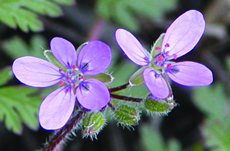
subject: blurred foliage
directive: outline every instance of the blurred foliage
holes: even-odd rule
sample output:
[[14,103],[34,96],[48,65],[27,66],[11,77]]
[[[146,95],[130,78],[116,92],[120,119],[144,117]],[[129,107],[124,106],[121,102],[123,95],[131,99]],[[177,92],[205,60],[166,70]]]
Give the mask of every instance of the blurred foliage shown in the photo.
[[[8,86],[6,87],[0,87],[0,93],[1,91],[0,100],[0,121],[4,121],[6,128],[12,131],[17,134],[21,134],[22,132],[22,124],[26,125],[30,128],[36,131],[39,127],[37,116],[38,112],[39,105],[41,101],[41,97],[37,97],[30,95],[33,93],[38,89],[24,86]],[[6,68],[1,71],[0,72],[0,77],[8,77],[3,79],[0,83],[0,84],[4,84],[4,81],[9,79],[12,78],[12,74],[9,74],[9,68]]]
[[141,136],[142,144],[146,150],[147,151],[177,151],[181,150],[179,142],[173,139],[171,139],[166,145],[157,127],[153,127],[149,124],[146,124],[142,126],[141,133],[140,132]]
[[104,18],[109,19],[113,19],[119,23],[126,28],[127,28],[132,31],[138,30],[140,27],[140,21],[139,19],[140,15],[141,15],[151,20],[161,20],[163,17],[165,10],[168,10],[174,8],[176,4],[176,0],[160,0],[162,1],[156,0],[115,0],[117,1],[111,0],[98,0],[96,10],[98,14]]
[[207,87],[199,87],[193,88],[194,96],[197,106],[207,114],[207,118],[204,125],[203,126],[203,131],[208,147],[212,148],[215,150],[224,151],[228,151],[230,147],[230,109],[229,98],[227,98],[224,92],[224,88],[222,84],[218,83],[216,83],[211,86]]
[[[24,40],[21,38],[17,36],[11,38],[11,39],[4,41],[2,46],[6,53],[7,54],[12,58],[15,59],[19,57],[26,56],[33,56],[45,59],[42,48],[43,49],[47,49],[47,43],[43,37],[39,35],[33,35],[30,40],[29,43],[29,44]],[[46,48],[43,48],[44,47]]]
[[0,21],[13,28],[19,27],[22,31],[27,32],[30,30],[34,32],[40,31],[43,29],[43,25],[41,21],[38,18],[37,14],[48,15],[46,16],[53,17],[57,17],[62,15],[62,13],[61,8],[55,3],[66,4],[70,4],[74,2],[74,0],[31,0],[0,0]]

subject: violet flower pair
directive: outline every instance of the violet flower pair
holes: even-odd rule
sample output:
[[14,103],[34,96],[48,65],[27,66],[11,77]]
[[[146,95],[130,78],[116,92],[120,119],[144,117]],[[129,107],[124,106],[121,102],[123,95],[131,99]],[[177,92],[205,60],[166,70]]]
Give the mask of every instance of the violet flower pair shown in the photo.
[[28,86],[37,87],[48,87],[58,83],[62,86],[60,87],[49,94],[43,101],[40,106],[39,113],[39,120],[40,124],[44,129],[53,130],[63,127],[71,116],[75,106],[76,100],[83,107],[90,110],[99,110],[106,106],[110,99],[110,94],[106,85],[97,79],[93,78],[85,78],[88,76],[96,75],[104,71],[110,64],[112,58],[110,46],[100,41],[91,41],[87,44],[83,46],[78,55],[73,45],[68,41],[62,38],[56,37],[51,40],[50,47],[53,55],[65,68],[60,68],[45,60],[39,58],[28,56],[22,57],[15,60],[12,66],[12,70],[17,79]]
[[173,81],[179,84],[186,86],[205,86],[210,84],[213,80],[212,72],[208,68],[201,64],[195,62],[189,61],[184,61],[176,63],[169,60],[175,59],[184,55],[193,49],[200,39],[204,31],[205,27],[205,22],[202,14],[195,10],[191,10],[186,12],[177,18],[169,27],[166,31],[162,41],[161,47],[156,47],[154,51],[160,51],[155,56],[151,56],[143,47],[137,39],[129,32],[123,29],[118,29],[115,33],[115,37],[118,44],[123,51],[131,61],[140,66],[146,66],[142,73],[143,80],[146,86],[151,93],[155,98],[162,99],[169,97],[170,91],[169,85],[166,77],[168,77]]

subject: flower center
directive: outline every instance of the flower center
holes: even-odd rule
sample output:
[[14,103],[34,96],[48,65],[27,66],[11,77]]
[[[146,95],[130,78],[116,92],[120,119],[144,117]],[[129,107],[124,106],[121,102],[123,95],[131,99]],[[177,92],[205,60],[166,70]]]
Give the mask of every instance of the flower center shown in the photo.
[[77,87],[80,82],[84,79],[84,75],[79,71],[76,65],[72,65],[71,68],[67,69],[68,70],[64,72],[60,67],[59,71],[62,75],[62,77],[60,81],[59,80],[59,84],[62,86],[65,85],[69,85],[70,87],[74,89],[75,88]]

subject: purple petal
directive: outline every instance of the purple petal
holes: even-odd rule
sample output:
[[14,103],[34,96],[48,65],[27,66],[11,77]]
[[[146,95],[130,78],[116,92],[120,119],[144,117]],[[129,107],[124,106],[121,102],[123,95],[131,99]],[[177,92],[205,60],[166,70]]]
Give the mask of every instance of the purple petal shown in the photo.
[[211,71],[205,66],[201,64],[194,62],[188,61],[184,61],[182,62],[174,63],[170,68],[166,69],[168,75],[171,80],[182,85],[189,86],[205,86],[211,84],[213,80],[213,76]]
[[80,70],[82,72],[87,75],[95,75],[100,73],[104,71],[109,65],[111,61],[112,57],[111,50],[109,46],[103,42],[95,40],[96,41],[91,41],[81,49],[78,55],[77,63]]
[[[205,22],[202,14],[198,11],[194,10],[191,10],[186,12],[177,18],[170,26],[167,30],[162,44],[162,51],[164,52],[168,52],[168,55],[172,57],[168,58],[168,60],[170,60],[176,57],[178,57],[182,56],[187,53],[191,50],[193,49],[200,39],[204,31],[205,27]],[[166,43],[170,47],[165,47]]]
[[51,40],[50,45],[52,53],[57,60],[62,64],[68,68],[72,67],[71,66],[76,64],[77,58],[77,53],[74,46],[68,41],[64,39],[59,37],[56,37]]
[[67,122],[71,115],[74,109],[75,103],[75,97],[73,91],[67,86],[65,87],[61,87],[50,93],[43,101],[40,106],[39,113],[39,121],[41,126],[45,129],[50,130],[54,130],[62,128]]
[[135,36],[126,30],[122,29],[117,29],[115,33],[115,36],[117,43],[130,60],[136,64],[142,66],[147,65],[149,62],[148,55],[146,51],[141,44],[135,37]]
[[110,94],[105,84],[100,81],[96,79],[91,78],[83,81],[79,84],[79,86],[76,91],[77,98],[82,107],[83,107],[90,110],[99,110],[106,106],[108,103],[110,99]]
[[160,74],[155,74],[157,73],[153,70],[149,68],[147,68],[143,70],[143,79],[146,86],[153,96],[159,99],[163,99],[167,97],[168,97],[169,93],[169,89],[167,84],[165,80]]
[[18,80],[25,84],[29,86],[38,87],[47,87],[55,84],[58,83],[61,78],[61,73],[60,75],[58,67],[47,61],[39,58],[27,56],[16,59],[13,63],[12,67],[12,71]]

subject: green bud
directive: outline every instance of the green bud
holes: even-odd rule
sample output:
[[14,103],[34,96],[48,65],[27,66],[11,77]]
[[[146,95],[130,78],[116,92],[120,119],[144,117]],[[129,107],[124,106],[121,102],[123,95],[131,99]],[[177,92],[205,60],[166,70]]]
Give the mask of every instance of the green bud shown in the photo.
[[45,50],[44,52],[44,56],[52,63],[58,67],[63,69],[64,70],[67,68],[63,65],[55,58],[50,50]]
[[120,106],[116,109],[114,113],[115,117],[119,124],[123,125],[124,126],[128,126],[137,125],[140,118],[140,112],[135,108],[125,105],[122,105]]
[[145,100],[144,98],[143,104],[144,102],[144,107],[149,111],[154,114],[166,115],[169,112],[177,105],[174,101],[175,100],[170,99],[166,99],[162,100],[152,99],[152,98],[148,96]]
[[139,69],[130,77],[129,82],[131,86],[139,85],[139,84],[143,83],[143,81],[142,74],[143,70],[147,67],[145,66]]
[[91,111],[93,112],[89,112],[83,117],[82,122],[82,129],[83,137],[87,137],[90,136],[92,140],[94,136],[96,138],[97,135],[102,129],[105,125],[106,124],[106,120],[104,116],[101,112],[97,112]]
[[161,46],[163,38],[165,34],[166,33],[162,33],[158,38],[151,49],[151,56],[154,58],[160,51],[161,53]]
[[114,77],[112,75],[105,73],[99,73],[101,74],[91,76],[87,76],[84,78],[94,78],[99,80],[103,82],[104,83],[109,83],[113,81]]

